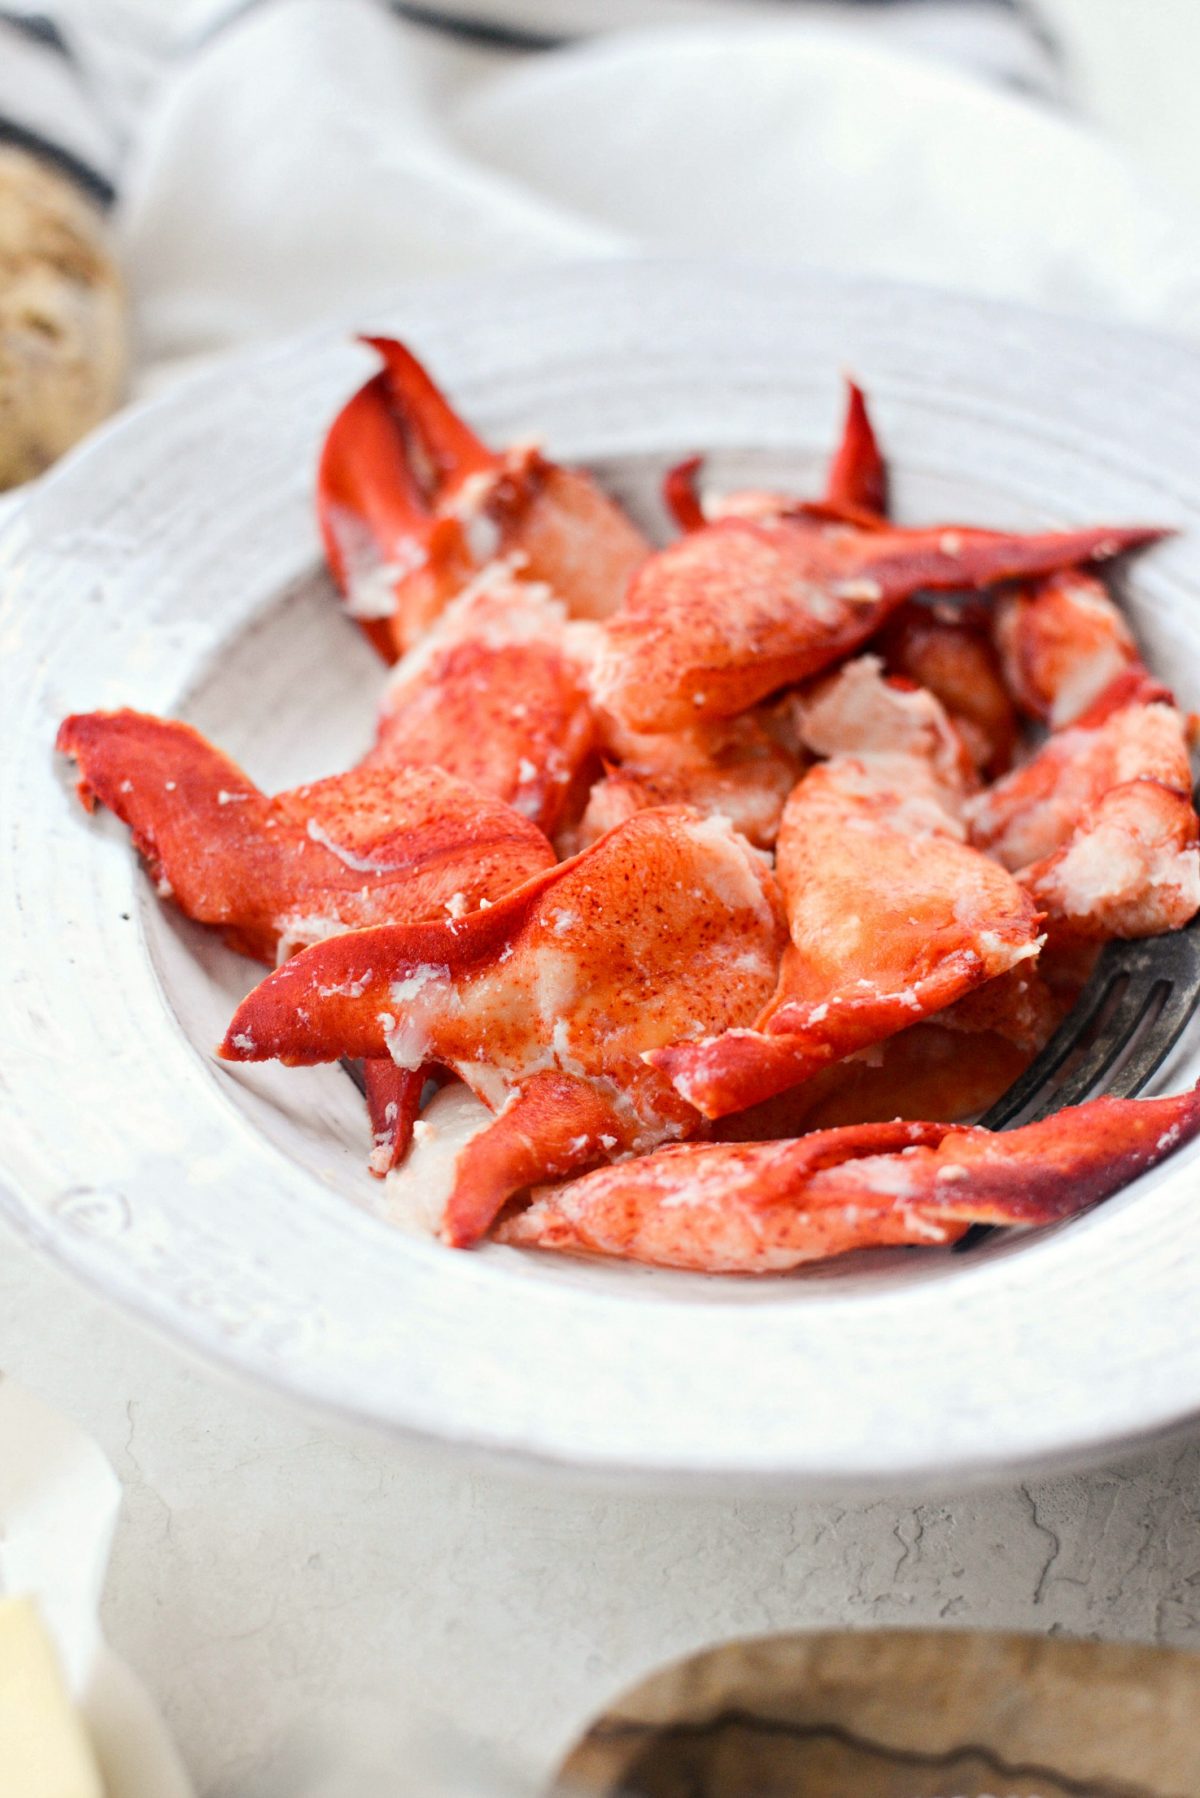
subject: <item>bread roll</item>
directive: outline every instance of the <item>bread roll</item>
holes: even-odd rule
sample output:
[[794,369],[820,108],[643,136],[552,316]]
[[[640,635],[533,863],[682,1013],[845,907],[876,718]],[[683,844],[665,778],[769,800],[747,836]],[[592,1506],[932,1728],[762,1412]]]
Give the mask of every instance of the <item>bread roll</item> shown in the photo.
[[108,247],[102,211],[69,178],[22,149],[0,145],[0,489],[14,485],[42,471],[114,408],[120,396],[125,371],[125,302],[118,270]]

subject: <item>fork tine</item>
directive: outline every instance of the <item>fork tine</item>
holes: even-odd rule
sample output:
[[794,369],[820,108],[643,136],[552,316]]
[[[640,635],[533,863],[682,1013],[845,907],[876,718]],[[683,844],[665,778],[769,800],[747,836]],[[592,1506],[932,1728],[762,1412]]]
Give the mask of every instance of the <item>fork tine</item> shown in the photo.
[[1123,963],[1114,968],[1106,950],[1072,1011],[1024,1073],[989,1110],[979,1122],[990,1130],[1001,1130],[1028,1107],[1059,1070],[1100,1017],[1118,978],[1125,972]]
[[[1128,1099],[1143,1089],[1172,1050],[1195,1013],[1200,995],[1200,916],[1184,929],[1156,938],[1109,943],[1075,1008],[1024,1074],[980,1121],[987,1128],[1000,1131],[1020,1117],[1031,1123],[1084,1098],[1115,1065],[1115,1073],[1106,1090],[1111,1096]],[[996,1233],[993,1225],[974,1225],[955,1246],[954,1253],[967,1252]],[[1076,1066],[1055,1086],[1054,1077],[1093,1029],[1094,1035]],[[1100,1027],[1096,1028],[1119,980],[1126,982],[1117,1002]]]
[[1154,965],[1158,984],[1167,986],[1152,1034],[1146,1034],[1126,1063],[1118,1070],[1111,1089],[1115,1099],[1131,1099],[1156,1074],[1186,1029],[1200,999],[1200,922],[1194,922],[1185,929],[1155,940],[1160,948]]
[[[1114,1097],[1132,1097],[1145,1085],[1178,1039],[1200,999],[1200,923],[1199,919],[1183,929],[1159,937],[1108,943],[1074,1009],[1024,1074],[980,1121],[990,1129],[1002,1129],[1023,1113],[1045,1092],[1045,1100],[1026,1119],[1031,1122],[1053,1110],[1079,1101],[1117,1063],[1123,1050],[1136,1036],[1158,991],[1164,996],[1153,1028],[1119,1067],[1111,1089]],[[1055,1075],[1083,1044],[1082,1059],[1057,1086],[1052,1084]],[[1118,980],[1125,986],[1110,1015],[1099,1022]]]
[[1114,969],[1122,967],[1129,973],[1129,984],[1101,1039],[1113,1036],[1112,1044],[1100,1039],[1054,1095],[1054,1108],[1074,1103],[1116,1063],[1115,1073],[1107,1088],[1112,1097],[1133,1097],[1146,1085],[1173,1048],[1195,1012],[1200,993],[1200,919],[1179,931],[1132,942],[1110,944],[1105,954]]
[[1197,1001],[1197,985],[1177,981],[1166,992],[1152,1031],[1144,1034],[1126,1063],[1121,1066],[1109,1090],[1114,1097],[1133,1097],[1148,1083],[1174,1047],[1194,1014]]
[[[1166,980],[1148,981],[1135,979],[1130,981],[1116,1007],[1078,1062],[1059,1083],[1053,1086],[1025,1121],[1035,1122],[1063,1108],[1082,1102],[1102,1081],[1131,1045],[1135,1044],[1135,1052],[1121,1066],[1115,1078],[1105,1089],[1114,1096],[1131,1096],[1144,1082],[1144,1078],[1126,1084],[1125,1076],[1137,1059],[1136,1046],[1161,1013],[1163,1004],[1173,989]],[[1158,1047],[1156,1035],[1150,1039]]]

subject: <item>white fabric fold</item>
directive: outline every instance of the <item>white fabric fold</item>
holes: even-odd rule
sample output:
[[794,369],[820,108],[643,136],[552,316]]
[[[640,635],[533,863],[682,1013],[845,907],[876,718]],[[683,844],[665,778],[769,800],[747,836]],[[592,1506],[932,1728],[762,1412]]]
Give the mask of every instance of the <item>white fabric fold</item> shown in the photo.
[[560,41],[649,26],[755,21],[768,22],[821,21],[963,65],[988,78],[1053,93],[1059,91],[1061,74],[1051,41],[1033,14],[1016,0],[409,0],[396,0],[400,12],[525,41],[528,47],[544,47]]
[[697,253],[882,274],[1186,330],[1200,327],[1200,264],[1193,231],[1111,145],[1048,106],[856,32],[798,16],[778,23],[723,14],[723,22],[614,32],[548,52],[499,51],[401,19],[369,0],[279,0],[227,25],[165,84],[131,161],[121,219],[146,361],[156,365],[303,326],[331,313],[368,316],[410,279],[536,265],[547,260],[628,253]]

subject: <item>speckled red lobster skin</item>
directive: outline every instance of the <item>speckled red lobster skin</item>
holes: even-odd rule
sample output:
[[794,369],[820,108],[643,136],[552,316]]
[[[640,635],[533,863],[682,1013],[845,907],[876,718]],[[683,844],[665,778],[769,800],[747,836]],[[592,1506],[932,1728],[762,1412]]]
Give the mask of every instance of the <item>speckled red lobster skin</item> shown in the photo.
[[101,802],[128,826],[156,881],[169,883],[170,897],[189,918],[222,928],[232,946],[261,960],[273,961],[282,932],[296,916],[325,919],[344,928],[437,915],[457,893],[468,906],[506,892],[554,861],[553,850],[539,830],[511,808],[435,768],[358,769],[271,797],[261,792],[230,759],[185,724],[127,710],[68,716],[58,732],[58,748],[78,762],[80,796],[87,807]]
[[768,1273],[857,1249],[953,1241],[972,1223],[1031,1226],[1057,1222],[1108,1196],[1200,1133],[1199,1088],[1175,1097],[1149,1100],[1098,1099],[1008,1133],[922,1122],[851,1126],[818,1132],[794,1141],[741,1144],[687,1144],[601,1170],[535,1195],[532,1205],[502,1221],[497,1234],[510,1243],[577,1253],[598,1253],[707,1272]]
[[605,626],[607,645],[598,679],[601,699],[636,730],[672,730],[700,719],[738,714],[777,689],[827,668],[867,641],[899,605],[918,590],[973,589],[1110,556],[1153,542],[1164,533],[1150,528],[1107,528],[1019,535],[952,527],[917,530],[864,528],[794,516],[760,521],[729,516],[692,532],[647,560],[633,577],[623,607]]
[[[353,601],[354,571],[349,543],[388,572],[394,603],[389,616],[359,620],[373,646],[388,662],[403,654],[482,566],[470,540],[469,519],[473,507],[495,528],[494,557],[511,559],[520,579],[547,583],[576,617],[601,618],[616,608],[629,576],[651,547],[629,519],[587,473],[558,466],[534,450],[501,454],[490,449],[465,423],[411,352],[393,338],[365,338],[384,365],[343,407],[327,434],[317,474],[317,512],[329,566],[338,585]],[[477,507],[465,490],[476,479],[484,485]]]
[[771,993],[785,932],[774,879],[762,860],[728,828],[687,808],[665,807],[639,812],[568,862],[545,872],[492,907],[455,921],[359,931],[327,940],[278,969],[241,1004],[219,1052],[230,1060],[279,1059],[297,1064],[386,1054],[435,1059],[473,1083],[479,1063],[483,1096],[499,1115],[463,1158],[447,1217],[447,1238],[460,1244],[481,1232],[510,1194],[534,1179],[692,1133],[698,1114],[646,1060],[644,1053],[686,1032],[751,1022]]
[[416,679],[389,695],[381,712],[375,744],[362,765],[380,767],[417,763],[437,766],[512,804],[548,835],[556,830],[596,738],[596,724],[580,672],[553,642],[533,640],[494,644],[467,639],[450,643],[434,654]]
[[654,1052],[652,1060],[707,1117],[718,1118],[760,1102],[816,1074],[834,1060],[884,1039],[960,1000],[996,975],[998,957],[1034,949],[1040,922],[1035,904],[1005,870],[949,833],[910,835],[897,822],[890,792],[864,794],[843,786],[838,774],[857,768],[853,757],[816,765],[799,784],[785,808],[778,843],[778,867],[793,939],[785,951],[777,990],[752,1030],[734,1030],[704,1043],[682,1043]]

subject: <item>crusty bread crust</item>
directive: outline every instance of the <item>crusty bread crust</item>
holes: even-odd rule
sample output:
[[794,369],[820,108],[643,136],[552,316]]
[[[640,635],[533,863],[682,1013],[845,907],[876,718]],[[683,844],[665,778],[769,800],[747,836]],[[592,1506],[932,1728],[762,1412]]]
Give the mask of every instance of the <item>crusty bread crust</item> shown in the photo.
[[36,476],[112,410],[120,397],[125,373],[125,297],[100,210],[72,181],[22,149],[0,146],[0,489]]

